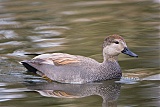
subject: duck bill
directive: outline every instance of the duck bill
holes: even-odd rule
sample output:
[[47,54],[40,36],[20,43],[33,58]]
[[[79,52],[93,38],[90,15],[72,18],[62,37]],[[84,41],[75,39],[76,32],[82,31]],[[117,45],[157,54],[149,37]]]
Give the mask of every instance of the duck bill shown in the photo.
[[128,55],[132,57],[138,57],[138,55],[129,50],[126,46],[122,52],[121,50],[122,53]]

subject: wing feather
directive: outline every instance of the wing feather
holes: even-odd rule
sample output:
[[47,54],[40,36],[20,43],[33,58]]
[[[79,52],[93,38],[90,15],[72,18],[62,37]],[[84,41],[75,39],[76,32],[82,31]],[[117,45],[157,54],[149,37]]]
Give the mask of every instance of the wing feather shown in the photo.
[[76,63],[80,62],[80,60],[77,56],[68,54],[58,53],[54,53],[52,54],[44,54],[34,57],[31,61],[31,63],[37,64],[41,65],[39,64],[47,64],[58,65],[56,66],[60,65],[63,65]]

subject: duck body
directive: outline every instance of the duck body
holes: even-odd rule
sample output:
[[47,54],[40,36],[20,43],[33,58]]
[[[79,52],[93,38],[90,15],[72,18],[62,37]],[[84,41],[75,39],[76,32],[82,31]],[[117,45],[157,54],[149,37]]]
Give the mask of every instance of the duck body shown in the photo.
[[88,82],[104,80],[116,78],[120,78],[122,73],[119,65],[117,62],[118,61],[106,61],[102,63],[100,63],[93,59],[86,57],[75,55],[66,54],[62,53],[54,53],[52,54],[46,54],[40,55],[36,57],[29,61],[23,61],[20,63],[31,65],[28,67],[33,67],[37,70],[36,72],[42,76],[45,75],[52,80],[64,83],[84,83]]
[[[23,64],[28,70],[29,71],[34,72],[38,74],[43,77],[45,76],[51,80],[63,83],[83,83],[95,81],[99,81],[111,79],[116,79],[121,78],[122,74],[121,69],[118,63],[117,59],[118,55],[122,52],[128,55],[136,57],[138,56],[132,52],[127,48],[125,43],[121,37],[121,36],[116,35],[112,35],[105,39],[103,46],[103,52],[104,62],[100,63],[93,59],[86,57],[77,55],[73,55],[62,53],[45,54],[39,55],[28,61],[22,61],[21,64]],[[119,42],[117,43],[119,44],[121,40],[122,44],[118,47],[119,48],[115,47],[119,45],[114,45],[115,44],[115,40]]]

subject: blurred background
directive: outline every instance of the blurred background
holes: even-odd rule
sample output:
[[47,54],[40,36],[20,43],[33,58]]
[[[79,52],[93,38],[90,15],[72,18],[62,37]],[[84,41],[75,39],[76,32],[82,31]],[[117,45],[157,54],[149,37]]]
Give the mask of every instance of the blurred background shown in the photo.
[[[26,107],[30,106],[39,107],[43,106],[48,107],[102,107],[102,98],[98,96],[92,96],[76,99],[78,98],[69,99],[49,98],[45,97],[34,91],[29,90],[26,86],[22,84],[26,81],[39,82],[44,81],[40,77],[25,73],[26,69],[21,66],[18,62],[24,60],[31,59],[32,57],[23,54],[30,53],[39,53],[37,54],[59,52],[85,56],[93,58],[102,63],[102,44],[105,37],[114,34],[122,35],[125,39],[130,50],[139,55],[139,58],[134,58],[124,55],[119,55],[119,62],[123,71],[124,75],[128,79],[124,79],[121,85],[121,90],[115,106],[122,107],[158,107],[160,103],[158,99],[160,95],[159,90],[160,70],[159,72],[160,62],[160,44],[159,39],[160,35],[159,10],[159,0],[85,0],[32,0],[0,0],[0,107]],[[141,80],[134,82],[130,82],[127,77],[135,77]]]

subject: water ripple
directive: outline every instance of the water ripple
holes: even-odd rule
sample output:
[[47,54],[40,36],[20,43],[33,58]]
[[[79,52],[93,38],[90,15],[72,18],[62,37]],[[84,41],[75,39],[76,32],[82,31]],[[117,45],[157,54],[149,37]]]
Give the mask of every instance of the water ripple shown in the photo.
[[2,102],[15,99],[16,98],[22,98],[26,97],[26,95],[22,93],[25,91],[29,91],[28,90],[27,88],[11,88],[12,89],[6,87],[10,87],[8,86],[12,87],[12,85],[15,85],[13,84],[0,83],[0,102]]
[[[8,38],[7,39],[11,38],[15,38],[18,37],[18,34],[16,33],[12,30],[0,30],[0,38],[4,39]],[[2,35],[2,36],[1,37],[1,35]]]

